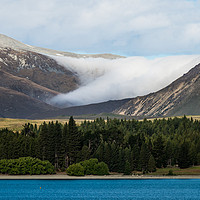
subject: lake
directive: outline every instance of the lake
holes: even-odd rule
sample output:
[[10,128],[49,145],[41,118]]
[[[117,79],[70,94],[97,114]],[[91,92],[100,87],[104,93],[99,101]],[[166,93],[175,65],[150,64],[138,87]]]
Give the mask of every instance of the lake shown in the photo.
[[68,199],[66,200],[75,199],[124,199],[122,200],[131,199],[138,199],[142,200],[151,199],[166,199],[181,200],[192,199],[190,200],[200,199],[200,179],[183,179],[185,180],[177,179],[170,179],[166,180],[162,179],[163,180],[0,180],[0,199],[42,199],[46,200],[47,199]]

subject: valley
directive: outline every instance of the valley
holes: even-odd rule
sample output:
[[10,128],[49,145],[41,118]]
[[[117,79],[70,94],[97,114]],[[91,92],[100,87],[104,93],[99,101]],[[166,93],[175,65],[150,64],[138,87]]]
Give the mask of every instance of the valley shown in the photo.
[[[200,115],[200,74],[200,61],[199,56],[187,56],[163,58],[159,58],[152,61],[142,58],[125,58],[121,56],[109,54],[78,54],[56,51],[27,45],[1,34],[0,35],[0,117],[9,118],[43,119],[76,116],[82,118],[89,116],[93,118],[100,116],[111,116],[129,118],[133,117],[137,119],[148,118],[167,117],[189,115]],[[166,86],[150,93],[144,92],[138,92],[145,95],[134,96],[136,90],[140,91],[137,81],[137,77],[134,73],[140,67],[135,65],[136,63],[153,67],[156,73],[157,65],[161,63],[165,67],[169,67],[169,74],[172,74],[173,64],[176,69],[174,73],[181,74],[178,70],[182,66],[184,70],[188,69],[190,70],[176,79]],[[133,72],[130,72],[131,78],[130,80],[136,83],[136,87],[130,83],[124,81],[127,75],[123,79],[123,74],[120,67],[125,61],[129,63],[125,65],[126,70],[130,70],[129,61],[133,68]],[[161,77],[156,77],[154,74],[149,77],[142,75],[149,80],[143,82],[142,88],[152,84],[147,82],[156,79],[163,81]],[[125,91],[125,97],[129,93],[129,98],[118,99]],[[112,91],[112,85],[118,85],[119,89]],[[111,77],[111,72],[114,73]]]

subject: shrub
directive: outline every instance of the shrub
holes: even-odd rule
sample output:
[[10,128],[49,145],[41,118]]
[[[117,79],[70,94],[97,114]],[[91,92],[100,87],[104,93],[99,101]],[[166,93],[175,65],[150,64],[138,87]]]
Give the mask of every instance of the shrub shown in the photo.
[[95,164],[94,169],[94,175],[108,175],[109,174],[109,170],[107,164],[103,163],[105,162],[101,162],[97,164]]
[[5,174],[10,174],[15,175],[20,174],[18,175],[33,174],[51,174],[55,173],[55,171],[53,165],[48,161],[41,161],[40,159],[29,157],[23,157],[18,159],[13,159],[5,160],[7,159],[0,160],[0,173]]
[[170,176],[174,175],[173,172],[173,171],[174,170],[170,169],[167,175],[171,175]]
[[67,174],[71,176],[84,176],[84,171],[85,171],[83,166],[79,163],[75,164],[73,164],[69,166],[67,170]]
[[73,176],[73,175],[75,176],[92,175],[108,175],[109,173],[108,165],[103,162],[98,163],[98,159],[94,158],[92,159],[83,161],[79,163],[71,165],[68,167],[67,171],[66,171],[68,175]]
[[80,162],[80,163],[84,168],[85,171],[84,172],[85,175],[90,175],[95,174],[95,170],[94,172],[95,168],[95,165],[98,164],[98,159],[94,158],[87,160]]

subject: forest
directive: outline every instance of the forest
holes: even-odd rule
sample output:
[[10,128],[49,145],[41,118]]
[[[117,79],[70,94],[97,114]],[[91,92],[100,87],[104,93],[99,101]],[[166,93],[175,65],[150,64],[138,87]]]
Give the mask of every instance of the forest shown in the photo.
[[116,172],[128,174],[134,171],[152,172],[159,168],[164,168],[168,166],[177,166],[181,168],[186,168],[191,166],[200,164],[200,122],[185,116],[181,118],[174,118],[149,120],[145,119],[142,121],[135,120],[111,119],[107,118],[106,120],[99,118],[93,121],[84,121],[78,127],[73,117],[70,117],[69,122],[63,125],[58,122],[54,122],[44,123],[39,126],[32,124],[25,124],[21,132],[16,132],[6,129],[0,130],[0,159],[17,159],[23,157],[30,157],[37,158],[43,161],[47,160],[59,171],[65,171],[70,165],[93,158],[97,158],[99,162],[105,162],[108,166],[110,172]]

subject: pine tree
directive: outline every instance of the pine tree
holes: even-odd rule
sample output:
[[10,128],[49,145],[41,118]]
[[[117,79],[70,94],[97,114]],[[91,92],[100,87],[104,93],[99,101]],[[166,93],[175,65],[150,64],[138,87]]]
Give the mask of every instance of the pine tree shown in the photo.
[[146,144],[144,142],[141,147],[139,162],[139,169],[142,171],[146,171],[147,169],[148,162],[149,158],[149,152]]
[[125,164],[124,175],[130,175],[131,173],[131,167],[129,161],[127,160]]
[[115,140],[111,145],[111,156],[112,154],[110,162],[110,168],[108,168],[112,171],[117,171],[118,165],[118,158],[119,150],[115,142]]
[[108,166],[111,171],[113,169],[110,169],[111,165],[112,155],[111,149],[111,145],[109,143],[105,142],[104,147],[104,160],[103,160]]
[[67,168],[69,164],[68,146],[67,147],[69,134],[68,126],[67,122],[66,122],[63,127],[62,133],[62,137],[61,152],[63,161],[62,162],[62,166],[63,168]]
[[88,146],[84,145],[81,150],[80,152],[79,150],[77,161],[78,162],[86,160],[89,160],[90,156],[90,148],[89,150]]
[[62,146],[62,135],[61,124],[57,123],[59,122],[57,120],[54,126],[55,143],[55,168],[61,168],[62,164],[63,157]]
[[69,163],[70,165],[76,162],[77,157],[81,147],[81,139],[80,141],[81,136],[79,132],[78,133],[78,129],[74,120],[72,116],[71,116],[69,120],[68,131],[69,131],[68,133],[67,142],[66,146],[67,144],[67,152],[69,159],[68,165]]
[[137,144],[135,145],[134,146],[132,150],[132,155],[131,153],[133,162],[132,164],[133,170],[137,170],[138,168],[139,161],[140,157],[140,150],[138,145]]
[[55,148],[56,142],[55,131],[54,122],[52,121],[53,122],[49,122],[48,127],[48,139],[47,150],[48,148],[47,160],[49,160],[53,166],[54,164],[55,166]]
[[147,170],[150,172],[155,172],[156,170],[155,160],[153,156],[154,155],[150,155],[149,161],[148,162],[148,166]]
[[161,168],[161,167],[166,165],[165,150],[164,141],[161,135],[159,134],[157,138],[156,139],[153,144],[154,144],[153,149],[153,155],[155,159],[156,163],[156,167]]
[[186,144],[185,140],[181,146],[178,159],[178,164],[180,168],[188,168],[190,165],[189,148],[189,146],[187,142]]
[[41,126],[41,128],[39,138],[40,149],[41,154],[40,156],[43,161],[48,159],[48,141],[49,137],[48,132],[48,128],[46,122],[44,122]]

